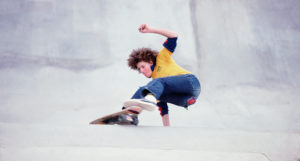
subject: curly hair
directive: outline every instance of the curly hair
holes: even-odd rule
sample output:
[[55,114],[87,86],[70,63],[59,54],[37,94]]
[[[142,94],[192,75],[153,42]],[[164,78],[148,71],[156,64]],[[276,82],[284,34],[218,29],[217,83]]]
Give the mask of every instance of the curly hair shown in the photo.
[[155,63],[156,62],[156,58],[158,54],[158,51],[153,50],[149,48],[138,48],[140,49],[133,50],[129,56],[128,61],[128,66],[132,69],[137,70],[137,64],[142,61],[149,62],[153,61],[151,62]]

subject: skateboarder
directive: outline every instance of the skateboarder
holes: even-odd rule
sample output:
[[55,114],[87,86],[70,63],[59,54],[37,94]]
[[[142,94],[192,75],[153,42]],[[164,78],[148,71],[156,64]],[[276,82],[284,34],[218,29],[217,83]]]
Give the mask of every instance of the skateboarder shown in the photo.
[[140,33],[149,33],[158,34],[166,37],[168,39],[163,43],[163,47],[160,52],[147,48],[140,48],[132,51],[128,59],[128,64],[130,68],[138,71],[147,77],[152,79],[148,84],[144,86],[139,88],[130,100],[124,102],[124,108],[134,106],[138,106],[150,111],[158,108],[162,117],[163,125],[166,126],[170,126],[168,111],[168,103],[170,103],[187,108],[191,105],[195,103],[200,93],[201,88],[198,80],[195,75],[184,69],[178,65],[176,63],[171,57],[176,47],[177,41],[177,33],[169,30],[155,28],[151,27],[146,24],[142,24],[138,29]]

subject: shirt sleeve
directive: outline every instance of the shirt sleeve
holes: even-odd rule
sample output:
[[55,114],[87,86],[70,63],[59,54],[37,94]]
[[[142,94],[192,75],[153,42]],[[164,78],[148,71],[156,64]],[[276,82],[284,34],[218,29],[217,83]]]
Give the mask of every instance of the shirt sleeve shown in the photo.
[[177,37],[173,38],[168,38],[163,44],[164,47],[173,53],[176,47],[177,43]]

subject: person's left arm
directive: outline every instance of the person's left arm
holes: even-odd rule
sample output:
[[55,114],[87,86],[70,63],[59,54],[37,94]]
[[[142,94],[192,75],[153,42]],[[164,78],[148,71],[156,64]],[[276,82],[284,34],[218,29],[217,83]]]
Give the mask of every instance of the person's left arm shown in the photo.
[[175,32],[170,30],[157,28],[151,27],[150,27],[146,24],[142,24],[141,26],[140,24],[139,31],[139,32],[144,33],[153,33],[158,34],[164,36],[168,38],[174,38],[178,36],[179,35]]
[[163,127],[164,126],[170,126],[169,115],[170,114],[166,114],[162,116]]

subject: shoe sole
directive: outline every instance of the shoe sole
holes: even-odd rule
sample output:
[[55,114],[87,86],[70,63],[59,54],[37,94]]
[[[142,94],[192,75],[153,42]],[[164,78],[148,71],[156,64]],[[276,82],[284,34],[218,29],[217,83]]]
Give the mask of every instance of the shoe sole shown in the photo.
[[136,106],[140,107],[145,110],[150,111],[154,111],[156,107],[157,106],[151,103],[149,103],[139,100],[134,99],[124,102],[124,107],[127,107]]

